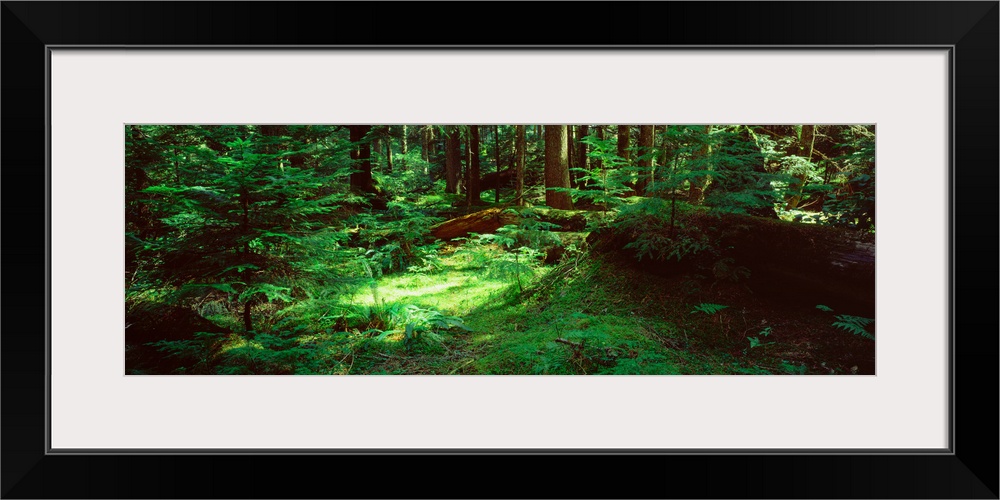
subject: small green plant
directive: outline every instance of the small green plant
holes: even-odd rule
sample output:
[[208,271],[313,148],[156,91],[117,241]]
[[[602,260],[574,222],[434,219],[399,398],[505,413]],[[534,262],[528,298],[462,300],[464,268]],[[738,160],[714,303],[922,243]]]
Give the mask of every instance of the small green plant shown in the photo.
[[694,314],[700,312],[709,315],[713,315],[724,309],[728,308],[730,306],[711,303],[700,303],[689,313]]
[[[623,248],[633,250],[638,260],[645,258],[663,261],[675,260],[679,262],[685,259],[706,253],[713,254],[718,253],[707,235],[695,225],[686,225],[682,217],[676,220],[668,215],[671,211],[671,205],[665,199],[655,198],[644,198],[635,204],[623,206],[619,210],[617,219],[611,224],[615,231],[632,239]],[[685,204],[685,213],[691,208]]]
[[534,265],[539,264],[539,257],[543,254],[535,247],[549,241],[559,243],[558,236],[547,230],[525,230],[521,227],[508,225],[498,229],[496,234],[472,234],[477,238],[473,240],[481,248],[489,244],[495,244],[510,251],[496,255],[492,255],[485,259],[480,258],[484,263],[487,276],[504,279],[512,279],[516,282],[519,294],[523,293],[524,287],[522,277],[529,277],[534,274]]
[[842,329],[858,336],[871,340],[875,340],[875,336],[867,330],[868,325],[873,324],[875,319],[849,315],[836,315],[837,320],[831,324],[837,328]]
[[808,369],[805,364],[800,364],[798,365],[792,364],[785,360],[782,360],[780,365],[783,371],[788,374],[795,375],[803,375],[807,374]]
[[749,349],[753,349],[759,347],[764,347],[775,344],[775,342],[761,342],[760,337],[769,337],[773,328],[769,326],[764,328],[759,332],[758,331],[758,336],[751,337],[747,337],[749,344],[749,348],[745,348],[743,351],[744,356],[748,351]]
[[[831,325],[837,328],[844,330],[858,336],[871,340],[875,340],[874,334],[868,331],[868,326],[874,323],[876,319],[857,316],[841,314],[842,315],[835,315],[836,320]],[[815,307],[825,312],[832,312],[833,308],[820,304]]]

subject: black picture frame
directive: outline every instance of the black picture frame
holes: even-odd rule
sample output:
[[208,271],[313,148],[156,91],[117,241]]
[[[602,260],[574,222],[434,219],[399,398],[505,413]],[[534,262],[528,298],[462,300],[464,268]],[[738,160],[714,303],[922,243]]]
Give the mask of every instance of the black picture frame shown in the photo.
[[[997,370],[998,182],[998,49],[999,2],[751,2],[559,3],[542,10],[537,3],[477,3],[473,4],[286,2],[2,2],[2,9],[2,107],[3,222],[8,236],[1,249],[9,270],[36,270],[40,275],[10,274],[3,294],[2,345],[2,494],[3,498],[376,497],[492,497],[889,498],[998,498]],[[48,454],[46,441],[47,209],[47,46],[245,46],[413,45],[431,46],[556,45],[620,46],[951,47],[953,112],[952,245],[952,447],[948,454],[739,454],[703,453],[690,455],[574,454],[364,454],[354,455],[154,454]],[[446,11],[474,21],[456,24]],[[652,17],[663,21],[647,28]]]

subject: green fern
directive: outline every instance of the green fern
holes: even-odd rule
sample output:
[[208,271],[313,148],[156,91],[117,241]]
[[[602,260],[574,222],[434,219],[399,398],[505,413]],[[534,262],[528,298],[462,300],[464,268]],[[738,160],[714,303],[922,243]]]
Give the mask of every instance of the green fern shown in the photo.
[[867,331],[867,326],[874,323],[875,319],[848,315],[836,315],[837,320],[831,325],[870,340],[875,340],[875,336]]
[[695,313],[700,312],[704,313],[708,315],[713,315],[724,309],[730,306],[710,303],[700,303],[691,311],[691,315]]

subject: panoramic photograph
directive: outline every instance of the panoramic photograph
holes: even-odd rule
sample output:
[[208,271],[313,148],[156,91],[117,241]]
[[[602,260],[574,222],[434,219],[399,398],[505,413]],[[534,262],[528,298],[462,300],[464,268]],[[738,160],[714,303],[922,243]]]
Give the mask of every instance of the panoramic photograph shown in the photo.
[[874,375],[876,371],[875,260],[876,127],[872,124],[518,125],[417,124],[363,125],[125,125],[125,310],[123,342],[126,375]]

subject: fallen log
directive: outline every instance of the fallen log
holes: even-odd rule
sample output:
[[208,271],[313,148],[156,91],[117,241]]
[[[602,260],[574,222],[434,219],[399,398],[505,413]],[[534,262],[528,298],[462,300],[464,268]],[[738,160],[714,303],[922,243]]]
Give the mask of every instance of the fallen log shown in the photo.
[[517,219],[516,215],[506,212],[504,208],[494,207],[451,219],[430,227],[431,236],[444,240],[467,236],[471,233],[485,234],[494,232],[504,225],[516,223]]
[[[685,273],[698,274],[719,280],[744,281],[755,291],[796,301],[832,306],[840,304],[859,314],[874,314],[875,296],[875,252],[874,235],[822,225],[791,222],[743,215],[700,211],[686,214],[677,220],[685,227],[674,235],[698,236],[711,249],[684,256],[680,259],[657,259],[646,256],[640,258],[634,249],[624,247],[639,237],[639,232],[629,233],[611,228],[591,233],[587,242],[598,251],[616,254],[645,271],[663,275]],[[669,229],[648,227],[644,234],[657,233],[659,241],[669,241]],[[734,272],[739,267],[751,271],[748,279]]]
[[449,240],[454,238],[467,236],[471,233],[485,234],[494,232],[505,225],[518,224],[527,217],[559,226],[551,229],[555,231],[581,231],[586,228],[589,217],[599,216],[594,213],[585,211],[575,211],[544,208],[515,208],[493,207],[451,219],[430,227],[431,235],[442,240]]

